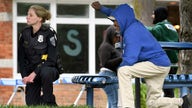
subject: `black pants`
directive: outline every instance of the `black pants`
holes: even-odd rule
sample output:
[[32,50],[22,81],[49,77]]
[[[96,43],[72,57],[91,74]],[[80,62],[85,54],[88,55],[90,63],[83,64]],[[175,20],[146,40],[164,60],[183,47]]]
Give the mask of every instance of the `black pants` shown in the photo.
[[59,78],[59,74],[56,68],[52,67],[45,67],[43,68],[42,68],[40,73],[35,77],[34,82],[34,83],[27,84],[26,87],[26,104],[29,105],[49,105],[53,106],[57,105],[56,102],[55,97],[53,93],[53,82]]
[[[164,93],[164,96],[167,97],[174,97],[174,89],[163,89]],[[178,67],[171,67],[169,74],[176,74],[177,72]]]

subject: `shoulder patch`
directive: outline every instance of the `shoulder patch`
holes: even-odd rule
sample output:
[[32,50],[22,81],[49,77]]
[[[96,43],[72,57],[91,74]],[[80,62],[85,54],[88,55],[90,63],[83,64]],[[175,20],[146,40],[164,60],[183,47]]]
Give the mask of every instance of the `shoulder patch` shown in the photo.
[[54,46],[56,46],[56,41],[54,37],[51,37],[50,39],[50,43]]

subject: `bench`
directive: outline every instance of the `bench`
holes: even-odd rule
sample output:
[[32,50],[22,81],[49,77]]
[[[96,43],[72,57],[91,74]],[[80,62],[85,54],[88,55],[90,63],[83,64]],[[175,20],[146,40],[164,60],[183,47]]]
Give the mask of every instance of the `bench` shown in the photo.
[[117,77],[112,79],[111,77],[105,76],[100,76],[89,75],[85,76],[75,76],[72,78],[72,82],[75,83],[81,84],[85,85],[87,95],[86,96],[86,104],[89,106],[93,107],[93,103],[94,97],[93,99],[94,95],[93,90],[95,88],[102,88],[107,85],[115,83],[118,83],[118,81]]
[[[74,76],[72,79],[72,83],[81,84],[85,85],[85,87],[87,91],[87,99],[86,104],[91,107],[94,107],[93,102],[93,89],[96,88],[101,88],[109,84],[118,83],[118,79],[111,79],[110,77],[104,76],[97,76],[87,75],[83,76],[83,75],[81,76]],[[186,92],[187,88],[192,88],[192,78],[191,80],[192,75],[169,75],[165,78],[164,87],[165,88],[180,88],[182,94]],[[162,48],[166,50],[192,50],[192,43],[190,42],[159,42]],[[136,108],[141,108],[140,101],[140,85],[141,79],[139,78],[135,78],[135,100]],[[98,78],[102,79],[104,80],[96,81],[98,80],[94,80]]]
[[179,88],[180,90],[180,96],[183,96],[187,94],[188,93],[188,89],[189,89],[191,93],[192,87],[192,74],[169,74],[165,79],[165,83],[163,87],[164,88],[168,88],[166,89],[173,88]]
[[[14,86],[14,88],[13,92],[8,101],[6,105],[9,105],[12,100],[16,94],[19,89],[20,88],[25,86],[25,83],[24,85],[21,79],[6,78],[0,78],[0,86]],[[21,91],[23,96],[22,95],[23,98],[23,102],[25,102],[24,94],[24,90],[20,89],[23,91]]]
[[[14,89],[9,99],[6,104],[6,105],[10,105],[10,104],[17,92],[20,88],[25,87],[25,85],[22,81],[22,79],[7,78],[0,78],[0,86],[13,86],[14,88]],[[65,78],[60,78],[57,80],[52,83],[54,84],[58,84],[73,83],[71,81],[71,77],[63,77]],[[25,90],[21,89],[21,92],[23,96],[22,95],[23,101],[25,103],[24,91]]]
[[[182,74],[180,75],[168,75],[165,80],[164,84],[164,88],[180,88],[180,96],[182,96],[188,93],[188,87],[191,91],[192,85],[192,74]],[[166,50],[192,50],[192,42],[160,42],[160,43],[163,49],[164,48]]]

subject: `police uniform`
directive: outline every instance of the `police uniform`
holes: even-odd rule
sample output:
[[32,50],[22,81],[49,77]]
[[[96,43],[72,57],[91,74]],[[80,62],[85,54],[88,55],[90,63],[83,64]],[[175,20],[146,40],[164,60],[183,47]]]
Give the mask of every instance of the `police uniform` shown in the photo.
[[[53,94],[53,85],[52,83],[57,79],[58,79],[59,75],[58,71],[55,66],[56,66],[56,58],[57,60],[56,51],[56,40],[57,40],[55,32],[52,28],[42,25],[40,29],[34,34],[33,33],[33,29],[30,25],[22,30],[19,40],[19,47],[18,52],[19,52],[18,56],[19,60],[19,69],[22,76],[22,78],[28,76],[30,73],[35,72],[36,76],[33,83],[30,83],[26,84],[26,104],[29,105],[38,105],[42,104],[51,105],[56,105],[55,98]],[[43,93],[42,97],[41,95],[41,90]]]

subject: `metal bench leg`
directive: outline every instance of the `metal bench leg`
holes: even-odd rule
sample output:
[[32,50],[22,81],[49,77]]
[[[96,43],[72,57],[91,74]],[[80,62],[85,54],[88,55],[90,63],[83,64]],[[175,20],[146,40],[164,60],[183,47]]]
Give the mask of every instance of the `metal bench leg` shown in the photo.
[[25,99],[25,90],[24,89],[20,92],[22,92],[22,95],[24,104],[26,104]]
[[93,100],[94,102],[93,98],[94,94],[93,96],[93,88],[91,87],[87,87],[87,99],[86,97],[87,101],[86,99],[87,105],[92,108],[93,108]]
[[85,85],[83,85],[80,92],[73,105],[74,106],[76,106],[79,100],[83,93],[85,89]]
[[140,102],[141,104],[140,99],[140,89],[141,91],[140,86],[140,78],[135,78],[135,104],[136,108],[141,108],[141,105]]
[[[19,85],[16,85],[14,88],[14,90],[6,105],[10,105],[10,104],[17,92],[19,87],[23,87]],[[24,90],[21,90],[23,99],[24,104],[25,102],[25,94]]]
[[19,86],[15,86],[14,90],[12,94],[7,103],[8,106],[17,92]]

